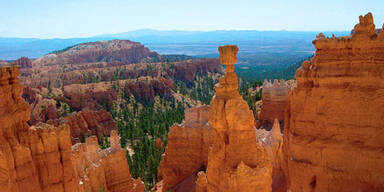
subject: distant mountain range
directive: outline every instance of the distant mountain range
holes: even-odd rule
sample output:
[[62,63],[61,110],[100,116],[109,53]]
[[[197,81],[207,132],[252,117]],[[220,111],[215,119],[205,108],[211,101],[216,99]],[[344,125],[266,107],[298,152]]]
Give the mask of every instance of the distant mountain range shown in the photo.
[[[183,54],[195,56],[217,56],[217,46],[225,44],[236,44],[240,47],[239,57],[256,52],[271,52],[275,53],[284,52],[314,52],[311,42],[319,32],[289,31],[267,31],[245,30],[230,30],[208,31],[162,31],[145,29],[123,33],[102,35],[87,38],[49,39],[25,38],[18,38],[0,37],[0,59],[5,60],[14,60],[22,56],[26,56],[30,58],[37,58],[54,51],[60,50],[81,43],[117,39],[125,39],[139,42],[160,54]],[[337,32],[325,32],[326,35],[330,36],[333,34],[340,36],[348,35],[350,31],[341,31]]]

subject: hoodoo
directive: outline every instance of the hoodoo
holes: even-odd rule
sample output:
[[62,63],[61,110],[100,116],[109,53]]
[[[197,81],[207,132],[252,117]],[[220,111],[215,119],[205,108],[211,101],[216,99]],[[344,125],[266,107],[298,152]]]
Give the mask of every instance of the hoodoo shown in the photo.
[[208,164],[206,173],[200,172],[198,176],[197,190],[202,191],[271,191],[271,185],[272,181],[271,176],[272,167],[265,149],[258,144],[255,132],[253,113],[238,92],[238,78],[234,71],[234,65],[237,61],[236,55],[238,50],[237,46],[230,45],[219,47],[220,55],[220,62],[226,65],[226,73],[215,86],[216,95],[213,98],[210,105],[209,122],[214,131],[213,143],[210,149],[208,157]]
[[354,32],[351,36],[335,38],[336,37],[326,38],[323,34],[319,34],[313,42],[316,49],[315,56],[309,61],[304,61],[295,74],[299,85],[288,94],[288,102],[285,120],[283,149],[285,156],[286,165],[285,169],[289,189],[296,192],[319,191],[384,191],[384,157],[383,153],[384,143],[384,32],[376,33],[372,15],[370,12],[364,16],[360,16],[360,21],[354,28]]

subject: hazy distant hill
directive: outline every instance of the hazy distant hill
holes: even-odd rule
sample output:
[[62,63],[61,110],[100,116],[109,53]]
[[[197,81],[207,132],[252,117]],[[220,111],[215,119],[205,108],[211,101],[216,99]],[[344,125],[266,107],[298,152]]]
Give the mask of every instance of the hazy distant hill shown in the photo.
[[[225,44],[236,44],[240,47],[239,57],[257,52],[312,52],[313,48],[311,42],[319,32],[279,31],[232,30],[226,31],[168,31],[146,30],[137,30],[129,32],[116,34],[110,34],[86,38],[54,39],[18,38],[14,38],[0,37],[0,59],[7,60],[13,60],[22,56],[26,56],[32,58],[37,58],[56,50],[60,50],[73,45],[80,43],[90,42],[103,40],[122,39],[126,39],[139,42],[153,50],[161,54],[184,54],[198,56],[215,56],[217,53],[217,46]],[[345,32],[329,32],[325,35],[330,35],[333,33],[337,36],[346,35],[350,33],[346,31]]]

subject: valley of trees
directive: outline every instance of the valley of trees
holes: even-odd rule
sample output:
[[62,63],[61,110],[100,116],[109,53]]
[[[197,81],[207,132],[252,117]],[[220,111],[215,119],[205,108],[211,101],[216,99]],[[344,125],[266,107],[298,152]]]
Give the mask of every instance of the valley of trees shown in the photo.
[[[117,123],[118,131],[122,148],[126,149],[126,155],[132,177],[136,178],[140,177],[145,184],[146,191],[152,189],[157,181],[157,171],[161,161],[161,157],[164,152],[168,142],[167,138],[170,127],[175,123],[181,123],[184,118],[185,108],[192,107],[198,103],[208,105],[215,93],[214,87],[223,73],[215,70],[202,73],[196,69],[193,80],[187,80],[179,77],[191,74],[181,73],[178,78],[174,75],[162,76],[164,82],[159,81],[151,82],[151,74],[157,70],[161,71],[165,69],[172,72],[176,69],[172,62],[195,58],[182,55],[168,55],[163,57],[163,63],[157,64],[151,63],[139,69],[133,68],[134,74],[124,67],[108,69],[94,73],[85,71],[78,76],[78,84],[85,84],[107,82],[116,93],[116,98],[112,100],[107,97],[97,101],[96,108],[108,111]],[[247,64],[241,58],[236,66],[236,72],[239,77],[239,91],[242,96],[256,116],[257,112],[255,108],[255,102],[261,100],[262,90],[257,91],[256,87],[262,85],[264,78],[292,79],[296,70],[300,65],[304,57],[293,62],[294,58],[288,57],[279,61],[281,65],[253,65],[251,61]],[[80,111],[83,106],[73,109],[65,99],[58,99],[56,105],[61,118],[75,111]],[[104,149],[110,146],[108,136],[99,136],[99,146]],[[48,85],[49,92],[52,92],[53,85],[49,80]],[[87,135],[82,134],[80,138],[83,143]],[[63,88],[63,83],[55,85]],[[290,62],[295,64],[281,64]],[[147,81],[142,79],[148,77]],[[275,61],[280,60],[275,57]],[[157,86],[149,87],[156,84]],[[129,79],[132,81],[124,81]]]
[[[128,94],[124,91],[124,87],[116,83],[113,87],[121,99],[113,103],[111,107],[107,107],[107,105],[100,104],[100,107],[111,113],[118,125],[118,131],[120,138],[121,146],[127,150],[127,158],[132,177],[136,178],[140,177],[144,182],[147,190],[153,188],[157,181],[157,171],[161,161],[161,157],[165,150],[169,128],[175,123],[181,123],[184,118],[184,114],[186,107],[191,107],[190,103],[183,99],[188,98],[197,101],[201,101],[202,104],[209,104],[211,99],[214,94],[214,84],[217,82],[219,75],[209,73],[204,75],[197,74],[195,79],[191,82],[181,81],[176,79],[172,79],[175,84],[175,92],[181,95],[182,100],[178,100],[173,97],[165,97],[161,95],[157,95],[153,100],[143,100],[137,95]],[[99,143],[102,148],[108,147],[108,142],[104,141],[102,136]],[[156,140],[160,140],[163,146],[156,145]]]

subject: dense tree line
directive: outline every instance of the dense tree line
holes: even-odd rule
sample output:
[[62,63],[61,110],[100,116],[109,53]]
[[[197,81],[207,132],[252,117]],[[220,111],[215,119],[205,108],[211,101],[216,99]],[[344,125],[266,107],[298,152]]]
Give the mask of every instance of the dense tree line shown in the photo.
[[119,108],[115,105],[109,110],[112,115],[118,124],[118,130],[122,147],[128,149],[127,154],[127,158],[130,168],[131,175],[135,178],[140,177],[144,182],[147,190],[151,189],[155,184],[157,180],[157,171],[161,160],[161,156],[165,149],[155,145],[156,138],[159,138],[166,146],[169,127],[176,123],[180,123],[184,118],[184,107],[182,103],[173,99],[168,100],[160,97],[157,102],[142,103],[138,102],[131,96],[125,96],[124,98],[126,107]]
[[262,91],[257,91],[256,88],[257,86],[261,86],[263,82],[259,81],[245,81],[241,79],[240,80],[239,87],[239,91],[243,98],[247,103],[249,106],[249,108],[255,112],[255,105],[256,101],[258,101],[262,99]]

